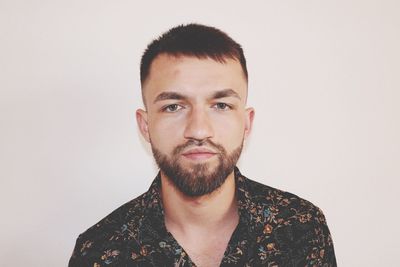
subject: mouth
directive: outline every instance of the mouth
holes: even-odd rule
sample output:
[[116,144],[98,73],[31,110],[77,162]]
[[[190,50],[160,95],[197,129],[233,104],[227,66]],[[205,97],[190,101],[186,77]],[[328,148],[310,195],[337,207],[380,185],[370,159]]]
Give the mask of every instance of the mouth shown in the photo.
[[211,150],[202,148],[198,148],[194,149],[191,149],[182,153],[183,156],[188,159],[193,160],[205,160],[211,158],[217,154],[217,153]]

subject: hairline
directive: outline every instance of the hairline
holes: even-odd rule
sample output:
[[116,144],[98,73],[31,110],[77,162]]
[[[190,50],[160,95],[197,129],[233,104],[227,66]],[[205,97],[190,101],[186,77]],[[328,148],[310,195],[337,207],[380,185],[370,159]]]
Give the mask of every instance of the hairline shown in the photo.
[[[182,58],[196,58],[200,60],[203,60],[210,59],[218,63],[223,64],[227,63],[227,60],[232,60],[237,62],[240,66],[242,71],[242,75],[243,77],[246,81],[246,85],[248,86],[248,78],[242,65],[239,58],[234,55],[227,54],[223,54],[219,57],[213,57],[209,55],[205,54],[199,54],[185,53],[179,52],[175,53],[167,52],[162,52],[158,54],[151,60],[148,70],[149,68],[148,74],[143,82],[141,82],[141,88],[142,100],[145,107],[146,107],[146,105],[144,95],[144,88],[146,85],[148,81],[151,76],[151,72],[154,61],[161,56],[163,56],[172,57],[177,59]],[[247,97],[247,92],[246,94],[246,99]]]

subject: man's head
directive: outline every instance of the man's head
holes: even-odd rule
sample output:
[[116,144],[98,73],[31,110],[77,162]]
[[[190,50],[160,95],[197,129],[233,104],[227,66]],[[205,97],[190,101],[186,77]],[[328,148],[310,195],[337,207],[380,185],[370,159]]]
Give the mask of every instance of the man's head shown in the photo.
[[247,87],[247,74],[246,63],[241,46],[220,30],[202,25],[191,24],[173,28],[150,44],[142,57],[141,70],[142,95],[146,110],[138,109],[137,114],[138,125],[143,136],[151,145],[155,159],[162,173],[183,193],[189,196],[201,196],[212,192],[222,185],[236,164],[241,152],[244,139],[250,133],[254,112],[251,108],[246,109]]
[[183,56],[192,57],[196,57],[200,59],[204,59],[209,58],[221,63],[224,63],[228,59],[233,59],[238,61],[242,68],[246,80],[248,80],[248,75],[245,56],[244,55],[242,47],[225,33],[216,28],[197,24],[190,24],[174,27],[149,44],[142,57],[140,67],[140,75],[142,90],[149,76],[151,65],[155,58],[161,54],[165,54],[177,57]]

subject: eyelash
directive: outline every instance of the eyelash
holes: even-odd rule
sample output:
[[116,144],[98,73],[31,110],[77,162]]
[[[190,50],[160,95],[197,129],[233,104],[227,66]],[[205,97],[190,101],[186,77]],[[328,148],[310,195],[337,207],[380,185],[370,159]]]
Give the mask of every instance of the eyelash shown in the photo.
[[[173,113],[183,108],[184,107],[178,104],[171,104],[169,105],[168,105],[164,107],[160,110],[164,111],[162,112]],[[177,109],[170,111],[172,110],[168,110],[172,107],[176,107]]]
[[[214,105],[213,106],[218,110],[224,111],[229,110],[233,109],[232,108],[232,106],[226,103],[223,102],[219,102]],[[218,108],[219,105],[224,105],[224,108]]]
[[[179,111],[179,110],[184,108],[185,107],[179,104],[172,104],[162,107],[161,111],[169,113],[173,113]],[[233,106],[223,102],[219,102],[211,106],[217,110],[221,111],[225,111],[233,109]],[[175,108],[172,110],[169,109],[173,107]],[[217,107],[220,106],[223,105],[223,107]]]

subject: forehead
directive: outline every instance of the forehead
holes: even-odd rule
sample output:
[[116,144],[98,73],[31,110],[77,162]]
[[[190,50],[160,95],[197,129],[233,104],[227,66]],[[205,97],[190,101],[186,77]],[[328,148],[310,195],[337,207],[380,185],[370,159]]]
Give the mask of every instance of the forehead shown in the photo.
[[215,91],[226,89],[232,89],[244,99],[246,98],[247,90],[247,81],[245,77],[241,66],[239,62],[235,60],[227,58],[224,62],[219,62],[209,58],[200,59],[196,57],[182,56],[173,56],[165,54],[161,54],[155,58],[151,65],[149,75],[147,80],[143,86],[143,93],[147,103],[148,103],[159,94],[165,91],[170,91],[177,92],[191,96],[199,96],[211,94]]

